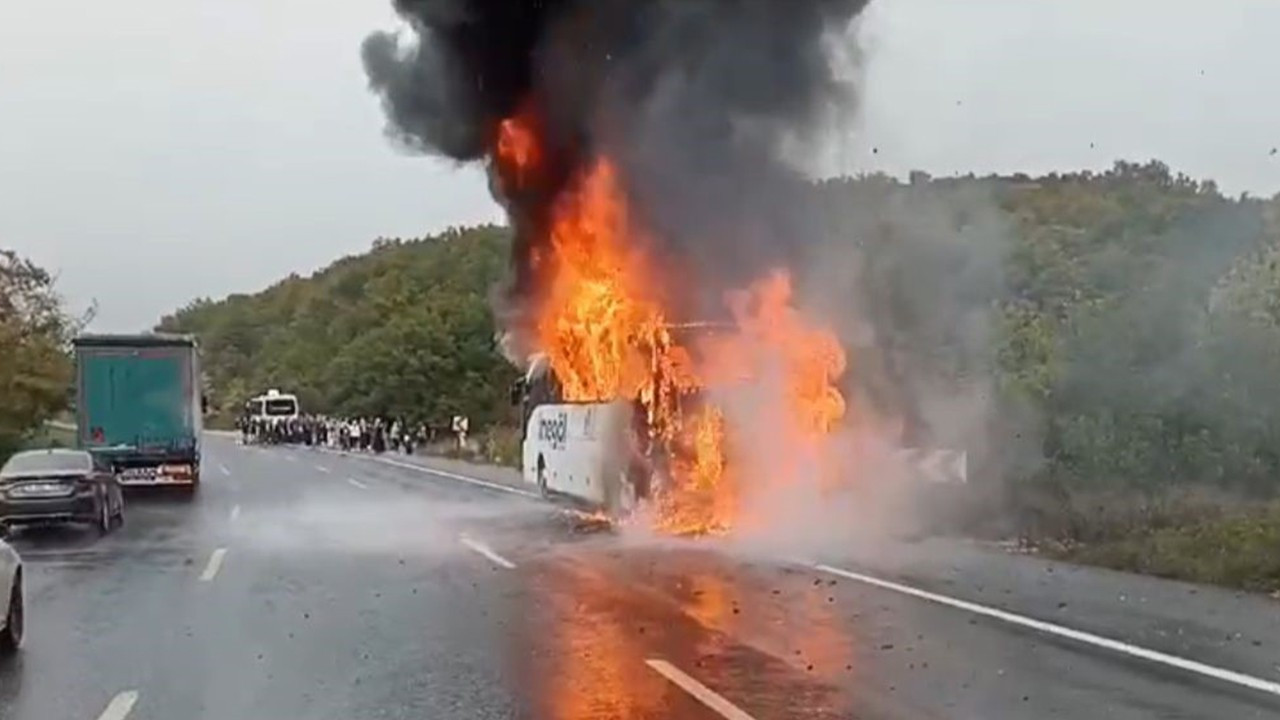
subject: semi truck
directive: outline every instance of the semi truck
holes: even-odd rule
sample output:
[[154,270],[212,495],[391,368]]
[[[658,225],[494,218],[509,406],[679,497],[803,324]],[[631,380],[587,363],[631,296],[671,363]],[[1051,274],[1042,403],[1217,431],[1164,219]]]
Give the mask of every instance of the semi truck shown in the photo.
[[116,470],[122,486],[174,485],[194,491],[200,480],[202,418],[204,406],[198,344],[192,335],[142,334],[138,335],[81,335],[73,341],[76,371],[76,413],[78,446],[106,458]]

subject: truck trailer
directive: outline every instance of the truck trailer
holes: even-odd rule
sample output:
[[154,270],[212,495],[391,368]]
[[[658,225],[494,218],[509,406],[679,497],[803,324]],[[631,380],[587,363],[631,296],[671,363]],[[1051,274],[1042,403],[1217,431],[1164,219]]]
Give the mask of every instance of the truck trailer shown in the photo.
[[200,477],[203,400],[198,345],[193,336],[165,334],[143,334],[135,335],[83,335],[75,338],[77,446],[104,457],[116,468],[122,486],[174,485],[196,490]]

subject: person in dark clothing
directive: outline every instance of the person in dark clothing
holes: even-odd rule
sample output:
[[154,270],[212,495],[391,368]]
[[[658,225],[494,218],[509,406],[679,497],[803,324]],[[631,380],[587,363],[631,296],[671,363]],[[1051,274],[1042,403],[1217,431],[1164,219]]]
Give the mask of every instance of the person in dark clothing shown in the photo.
[[414,434],[409,423],[402,423],[400,428],[401,432],[400,442],[403,452],[407,455],[412,455],[414,451]]

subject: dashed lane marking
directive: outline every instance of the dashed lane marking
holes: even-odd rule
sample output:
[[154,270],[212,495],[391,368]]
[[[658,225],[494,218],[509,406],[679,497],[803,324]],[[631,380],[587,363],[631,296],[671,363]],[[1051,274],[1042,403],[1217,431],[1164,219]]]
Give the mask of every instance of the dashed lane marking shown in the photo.
[[750,715],[692,677],[665,660],[657,659],[646,659],[646,664],[652,669],[660,674],[706,706],[728,720],[755,720]]
[[231,472],[228,467],[224,464],[219,464],[219,470],[223,476],[230,476]]
[[465,546],[490,560],[494,563],[506,569],[514,569],[516,565],[495,552],[483,543],[466,536],[462,536],[459,541]]
[[98,717],[98,720],[125,720],[128,716],[139,698],[139,693],[135,690],[129,690],[118,693],[109,703],[103,711]]
[[237,504],[233,506],[230,512],[230,519],[233,523],[235,521],[239,518],[241,511],[241,505]]
[[322,473],[327,474],[331,473],[331,471],[328,467],[320,465],[315,465],[316,470]]
[[217,548],[211,555],[200,577],[200,581],[205,582],[212,581],[217,575],[227,552],[227,548]]
[[370,487],[368,485],[354,478],[348,478],[347,481],[350,485],[362,490],[366,490]]
[[823,564],[812,566],[817,570],[877,587],[1049,634],[1208,677],[1280,696],[1280,683],[1213,666],[1045,621],[920,589],[907,585]]

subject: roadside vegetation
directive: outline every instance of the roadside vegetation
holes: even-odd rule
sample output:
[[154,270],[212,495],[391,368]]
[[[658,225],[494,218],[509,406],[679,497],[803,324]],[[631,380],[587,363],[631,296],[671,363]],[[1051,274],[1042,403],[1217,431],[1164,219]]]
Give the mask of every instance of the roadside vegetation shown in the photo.
[[15,451],[28,446],[37,446],[46,440],[44,423],[66,407],[70,399],[71,367],[68,342],[84,320],[68,316],[49,272],[11,251],[0,248],[0,464]]
[[1066,542],[1051,539],[1043,545],[1054,556],[1074,561],[1189,581],[1216,584],[1268,593],[1280,599],[1280,502],[1274,500],[1252,503],[1230,500],[1207,502],[1199,498],[1171,498],[1167,496],[1150,501],[1146,507],[1136,506],[1132,498],[1125,501],[1138,512],[1130,517],[1116,517],[1116,513],[1098,509],[1104,519],[1085,525],[1096,540],[1088,542]]
[[418,239],[378,239],[367,254],[344,258],[306,278],[293,275],[257,294],[232,296],[218,301],[199,299],[160,321],[157,330],[198,334],[201,343],[213,425],[230,426],[247,398],[273,387],[297,394],[305,411],[353,417],[383,415],[446,427],[452,415],[467,415],[476,430],[514,420],[509,407],[509,387],[518,372],[500,354],[490,298],[507,262],[510,238],[503,227],[479,227]]
[[[1108,172],[935,179],[916,172],[905,182],[878,175],[815,184],[811,209],[818,238],[795,263],[820,308],[839,324],[859,308],[864,325],[849,329],[851,371],[844,389],[858,407],[901,420],[902,441],[909,446],[967,448],[972,482],[937,525],[968,534],[1018,538],[1046,553],[1126,569],[1261,590],[1278,589],[1280,458],[1280,201],[1224,196],[1213,183],[1176,174],[1161,163],[1118,163]],[[309,410],[345,415],[388,414],[444,426],[453,414],[468,414],[477,448],[463,454],[518,465],[518,432],[507,394],[516,370],[504,361],[496,340],[492,298],[505,275],[510,237],[504,228],[479,226],[411,240],[378,240],[367,254],[345,258],[309,277],[292,276],[259,293],[195,302],[161,321],[159,329],[200,334],[214,409],[228,422],[245,397],[273,386],[295,391]]]

